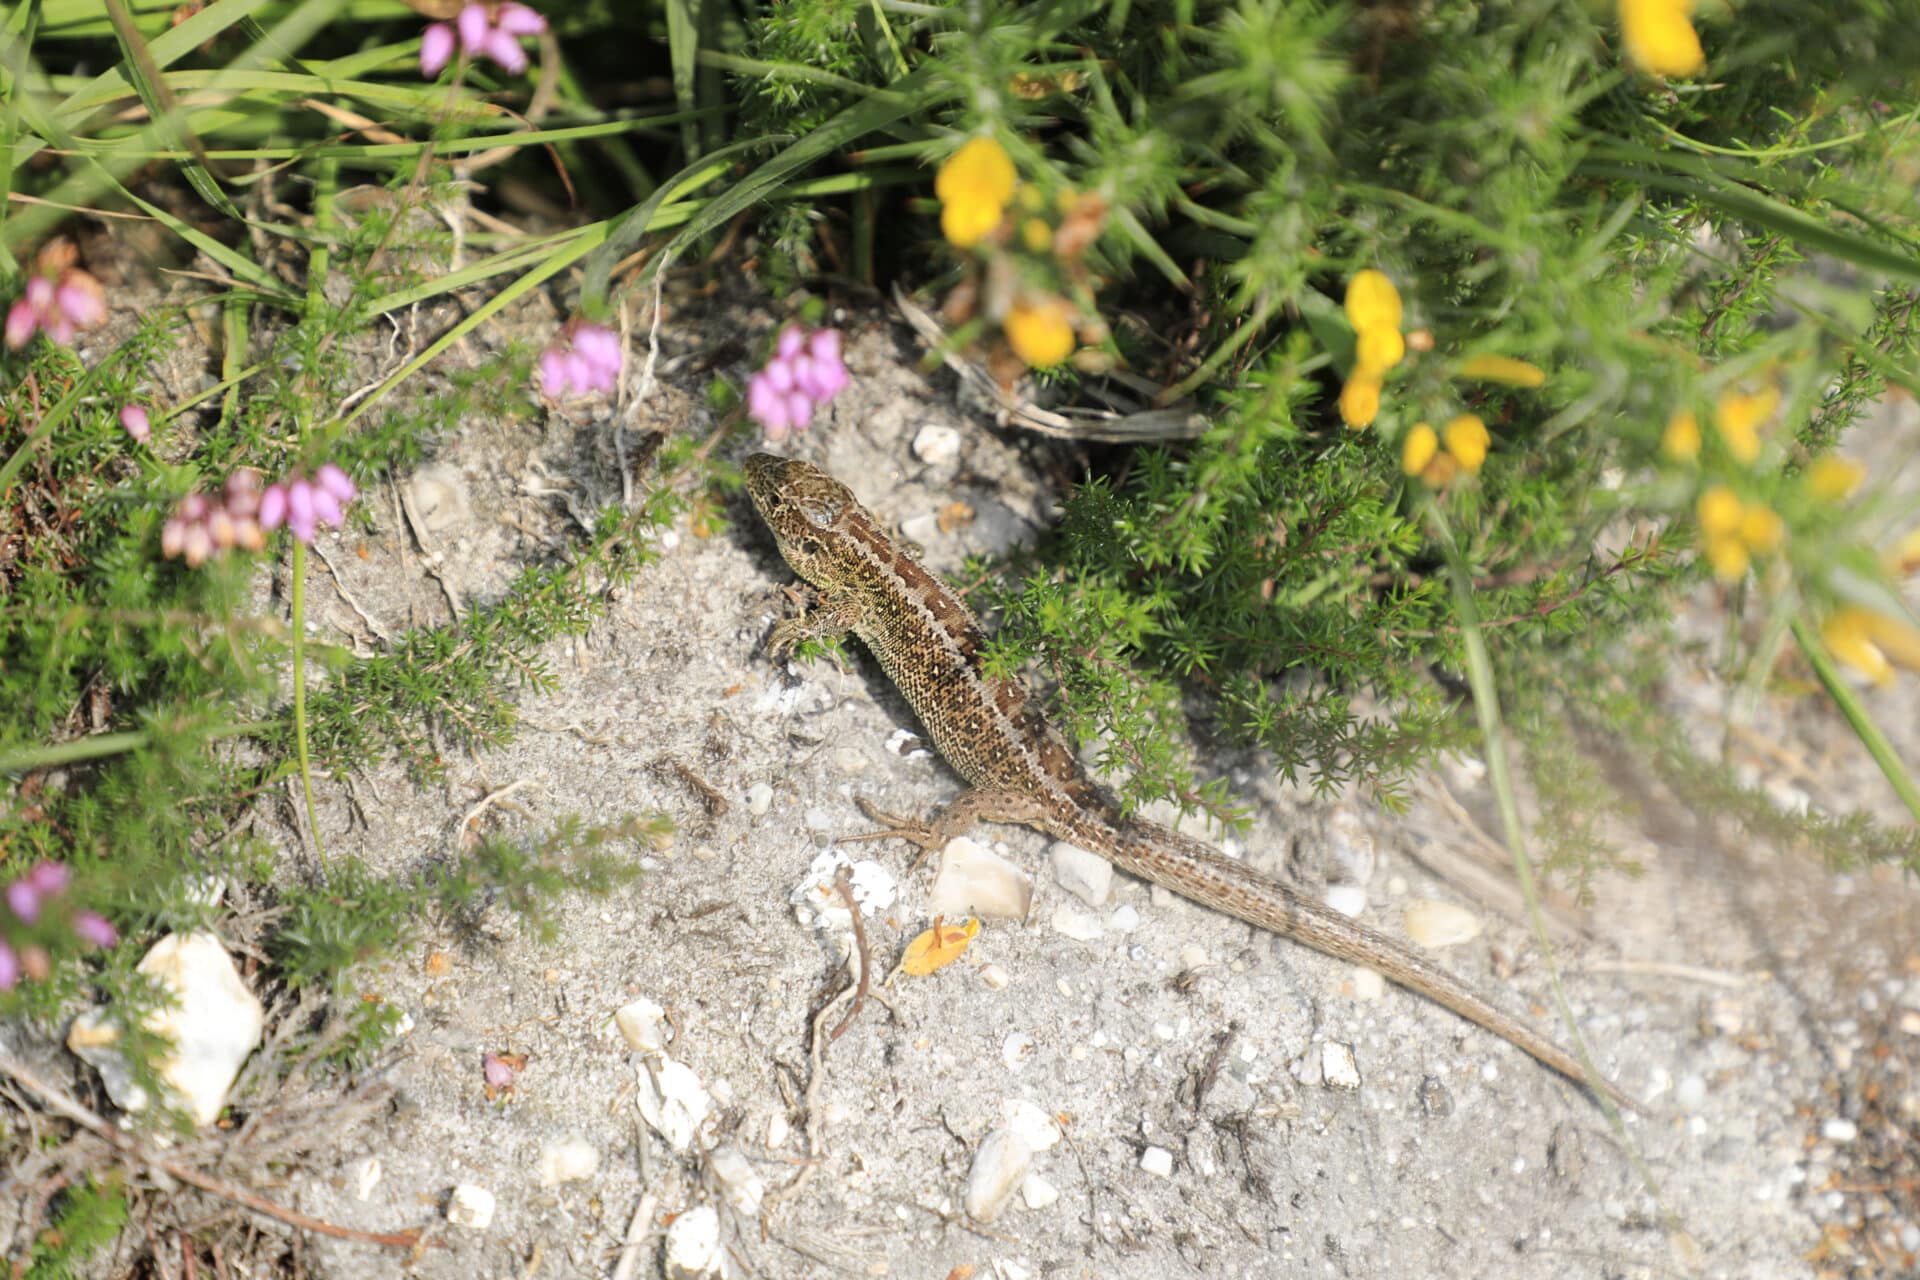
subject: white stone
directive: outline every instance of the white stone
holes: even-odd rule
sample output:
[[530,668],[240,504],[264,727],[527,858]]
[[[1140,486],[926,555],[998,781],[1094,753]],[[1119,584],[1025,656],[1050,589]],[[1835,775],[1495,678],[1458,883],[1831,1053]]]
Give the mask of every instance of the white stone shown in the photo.
[[[263,1006],[245,985],[224,946],[212,933],[169,934],[154,945],[137,968],[172,995],[172,1007],[151,1011],[144,1020],[145,1029],[170,1041],[172,1047],[156,1057],[159,1075],[179,1096],[186,1112],[201,1126],[215,1121],[225,1104],[227,1093],[244,1060],[260,1042],[264,1024]],[[127,1112],[145,1111],[152,1099],[133,1081],[116,1046],[124,1027],[110,1010],[92,1009],[76,1018],[68,1034],[68,1047],[99,1070],[109,1095]]]
[[958,837],[948,842],[942,851],[940,867],[929,893],[927,914],[952,917],[973,915],[985,918],[1024,920],[1031,906],[1032,879],[1015,864],[966,837]]
[[746,796],[746,802],[749,813],[755,817],[762,817],[770,810],[774,795],[772,787],[763,781],[752,784],[748,789]]
[[1009,1129],[995,1129],[980,1143],[967,1178],[963,1200],[967,1213],[978,1222],[989,1223],[996,1219],[1026,1179],[1031,1165],[1033,1151],[1020,1136]]
[[460,1184],[453,1189],[446,1208],[446,1218],[450,1223],[476,1230],[484,1230],[491,1224],[497,1209],[496,1197],[489,1189],[473,1184]]
[[928,466],[939,467],[950,464],[958,458],[962,441],[960,433],[953,427],[937,423],[929,423],[917,432],[910,446],[915,457]]
[[897,887],[892,873],[879,863],[871,860],[853,861],[837,850],[829,850],[814,858],[805,876],[789,895],[801,923],[838,931],[851,931],[851,921],[837,879],[842,868],[846,869],[853,898],[866,917],[893,905],[897,897]]
[[1027,1209],[1038,1210],[1050,1206],[1059,1199],[1060,1192],[1055,1186],[1038,1173],[1030,1172],[1021,1185],[1021,1198]]
[[1026,1100],[1009,1100],[1003,1108],[1004,1127],[1022,1138],[1032,1152],[1044,1151],[1055,1145],[1061,1139],[1061,1130],[1054,1118],[1038,1105]]
[[1108,918],[1108,926],[1116,932],[1131,933],[1139,927],[1141,918],[1137,910],[1129,904],[1123,904],[1115,909]]
[[1369,968],[1359,967],[1353,971],[1352,983],[1356,999],[1374,1003],[1384,998],[1386,987],[1386,980],[1378,971]]
[[353,1167],[352,1174],[354,1194],[357,1200],[364,1202],[368,1201],[375,1187],[383,1176],[383,1168],[380,1160],[376,1157],[367,1157],[357,1162]]
[[1057,904],[1050,918],[1051,928],[1062,935],[1079,942],[1095,942],[1104,935],[1105,923],[1101,917],[1090,913],[1071,902],[1063,901]]
[[637,1100],[643,1119],[677,1151],[686,1151],[712,1111],[712,1100],[696,1073],[684,1064],[663,1056],[652,1056],[641,1060],[637,1070],[638,1085]]
[[1421,899],[1408,903],[1403,918],[1403,926],[1409,939],[1422,947],[1437,949],[1466,942],[1480,935],[1484,926],[1480,917],[1472,911],[1452,903]]
[[1010,983],[1010,974],[1004,967],[996,963],[989,963],[981,968],[980,975],[983,982],[990,988],[994,990],[1004,990]]
[[766,1190],[765,1181],[741,1151],[733,1144],[722,1144],[709,1154],[709,1166],[723,1193],[734,1209],[748,1217],[758,1217]]
[[1049,849],[1050,864],[1056,883],[1092,908],[1104,906],[1110,900],[1113,878],[1113,865],[1104,858],[1068,842],[1055,841]]
[[1853,1142],[1858,1136],[1858,1127],[1855,1122],[1842,1118],[1831,1118],[1823,1122],[1821,1129],[1821,1135],[1824,1140],[1835,1142]]
[[884,744],[886,750],[899,757],[911,760],[925,757],[930,754],[925,745],[925,740],[918,734],[905,728],[896,728]]
[[701,1280],[722,1274],[725,1259],[717,1210],[708,1205],[701,1205],[678,1214],[665,1233],[662,1265],[667,1280]]
[[1706,1099],[1708,1092],[1706,1081],[1699,1074],[1689,1074],[1680,1079],[1674,1091],[1674,1100],[1677,1106],[1684,1109],[1698,1108]]
[[652,1000],[643,997],[633,1001],[616,1011],[614,1018],[616,1026],[629,1046],[636,1051],[653,1054],[663,1053],[672,1037],[671,1027],[666,1022],[664,1008]]
[[1327,886],[1323,900],[1330,909],[1350,918],[1358,917],[1366,909],[1368,902],[1367,891],[1363,886],[1349,883],[1338,883]]
[[581,1138],[573,1137],[543,1145],[539,1160],[538,1177],[541,1186],[551,1187],[592,1177],[599,1170],[600,1152],[591,1143]]
[[444,533],[464,522],[471,512],[465,479],[459,469],[449,464],[436,464],[421,468],[405,483],[410,509],[429,533]]
[[769,1118],[764,1145],[771,1149],[777,1149],[784,1145],[791,1132],[790,1123],[784,1113],[776,1112]]
[[1323,1042],[1321,1054],[1321,1073],[1327,1087],[1349,1090],[1360,1088],[1361,1080],[1351,1047],[1336,1041]]
[[1208,966],[1212,961],[1204,948],[1196,944],[1188,944],[1180,949],[1178,956],[1182,968],[1186,970],[1199,970]]
[[1025,1032],[1016,1031],[1009,1034],[1003,1042],[1002,1049],[1003,1060],[1010,1071],[1018,1072],[1028,1063],[1037,1051],[1037,1044],[1033,1037]]
[[1163,1178],[1170,1177],[1173,1171],[1173,1154],[1164,1147],[1150,1145],[1143,1150],[1139,1162],[1142,1169],[1152,1175]]

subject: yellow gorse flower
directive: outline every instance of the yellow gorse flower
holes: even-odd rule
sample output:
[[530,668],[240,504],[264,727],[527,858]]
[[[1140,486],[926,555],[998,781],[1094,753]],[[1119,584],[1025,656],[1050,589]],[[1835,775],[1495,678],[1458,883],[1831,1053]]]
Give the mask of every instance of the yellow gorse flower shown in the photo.
[[1879,684],[1890,683],[1894,664],[1920,671],[1920,632],[1907,622],[1860,606],[1846,606],[1835,611],[1822,626],[1822,640],[1835,657]]
[[1344,302],[1345,313],[1356,332],[1362,333],[1375,328],[1390,328],[1398,331],[1402,326],[1403,312],[1401,298],[1389,277],[1379,270],[1369,268],[1357,272],[1349,283]]
[[1483,354],[1464,361],[1457,370],[1460,377],[1496,382],[1517,387],[1532,388],[1542,386],[1546,380],[1546,372],[1526,361],[1497,354]]
[[1014,193],[1017,177],[1013,163],[1003,147],[993,138],[981,137],[968,141],[943,163],[936,177],[935,193],[942,202],[941,225],[943,234],[956,248],[970,248],[996,229]]
[[1465,471],[1477,474],[1483,464],[1490,446],[1490,436],[1484,421],[1476,414],[1462,414],[1450,420],[1440,434],[1447,450]]
[[1675,412],[1670,416],[1662,437],[1660,448],[1663,455],[1673,461],[1683,463],[1691,462],[1697,458],[1702,446],[1702,437],[1698,417],[1692,410],[1682,409]]
[[1745,502],[1727,485],[1714,485],[1703,492],[1696,501],[1695,515],[1702,534],[1704,552],[1716,576],[1723,582],[1734,583],[1744,576],[1754,555],[1771,555],[1785,544],[1787,529],[1780,516],[1765,504]]
[[1704,52],[1690,18],[1693,0],[1619,0],[1618,12],[1623,42],[1632,61],[1643,70],[1658,76],[1692,76],[1705,68]]
[[1757,459],[1761,451],[1759,430],[1776,412],[1782,400],[1778,389],[1770,387],[1761,391],[1751,393],[1731,391],[1723,395],[1716,404],[1715,425],[1731,454],[1743,464],[1750,464]]
[[1807,492],[1817,500],[1830,503],[1844,501],[1856,491],[1865,478],[1865,469],[1861,464],[1847,459],[1829,456],[1817,459],[1808,468],[1804,475],[1804,482]]
[[1422,475],[1436,456],[1439,448],[1439,438],[1433,427],[1425,422],[1419,422],[1408,432],[1402,447],[1402,467],[1404,474],[1410,477]]
[[1400,329],[1403,311],[1400,295],[1391,280],[1384,273],[1371,268],[1358,271],[1349,282],[1343,308],[1356,333],[1355,363],[1338,401],[1343,420],[1356,430],[1371,424],[1378,414],[1385,373],[1405,359],[1406,343]]
[[1378,413],[1383,385],[1380,378],[1357,369],[1343,386],[1339,399],[1338,406],[1342,417],[1349,427],[1356,429],[1363,428],[1372,423]]
[[1005,334],[1014,352],[1031,367],[1044,368],[1060,364],[1072,354],[1077,344],[1069,306],[1059,297],[1049,295],[1023,296],[1012,304],[1003,322]]

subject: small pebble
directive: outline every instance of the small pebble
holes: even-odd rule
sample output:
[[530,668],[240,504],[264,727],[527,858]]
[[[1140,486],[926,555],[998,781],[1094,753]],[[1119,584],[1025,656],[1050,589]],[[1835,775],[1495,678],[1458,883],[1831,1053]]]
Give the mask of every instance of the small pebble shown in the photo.
[[677,1151],[687,1151],[712,1109],[712,1100],[696,1073],[689,1067],[663,1055],[653,1055],[641,1061],[636,1074],[638,1082],[637,1103],[643,1119]]
[[1328,1041],[1322,1044],[1321,1059],[1321,1074],[1327,1087],[1348,1090],[1358,1089],[1362,1083],[1351,1047],[1336,1041]]
[[1822,1123],[1821,1138],[1833,1142],[1852,1142],[1858,1137],[1858,1126],[1852,1121],[1842,1118],[1831,1118]]
[[1050,919],[1050,924],[1055,931],[1076,941],[1085,942],[1095,942],[1104,935],[1105,923],[1101,917],[1090,913],[1071,902],[1062,901],[1056,905]]
[[477,1230],[484,1230],[492,1223],[498,1205],[494,1194],[485,1188],[472,1184],[460,1184],[453,1189],[446,1210],[446,1218],[451,1223]]
[[1321,826],[1328,862],[1338,871],[1337,879],[1361,886],[1369,883],[1374,873],[1377,859],[1374,839],[1364,819],[1355,809],[1344,803],[1333,807],[1324,817]]
[[444,533],[465,522],[471,510],[464,477],[457,468],[446,464],[422,467],[406,482],[405,489],[412,512],[429,533]]
[[1033,1153],[1051,1149],[1061,1138],[1061,1129],[1052,1116],[1036,1104],[1026,1100],[1010,1100],[1003,1109],[1004,1127],[1022,1138]]
[[911,444],[911,449],[915,457],[926,465],[934,467],[944,466],[955,461],[959,454],[962,441],[959,431],[950,426],[934,423],[922,427],[916,434]]
[[1024,1032],[1016,1031],[1008,1035],[1003,1042],[1002,1050],[1003,1060],[1010,1071],[1018,1072],[1031,1060],[1037,1049],[1037,1044],[1032,1036]]
[[1198,970],[1206,967],[1211,963],[1206,949],[1196,944],[1189,944],[1182,947],[1178,954],[1181,967],[1186,970]]
[[1349,883],[1338,883],[1327,886],[1323,900],[1328,907],[1349,918],[1355,918],[1364,912],[1368,904],[1367,891],[1362,885]]
[[678,1214],[666,1231],[663,1253],[663,1270],[669,1280],[702,1280],[720,1273],[724,1259],[717,1211],[710,1205],[702,1205]]
[[591,1177],[598,1171],[600,1160],[599,1150],[583,1139],[575,1137],[544,1145],[539,1159],[538,1178],[542,1186],[550,1187]]
[[1356,999],[1374,1003],[1384,998],[1386,987],[1386,980],[1378,971],[1368,968],[1356,968],[1353,972],[1352,983]]
[[785,1114],[776,1112],[769,1118],[764,1145],[771,1149],[777,1149],[784,1145],[791,1132],[791,1126]]
[[1171,1177],[1173,1169],[1173,1156],[1170,1151],[1162,1147],[1150,1145],[1143,1150],[1139,1162],[1142,1169],[1152,1175],[1163,1178]]
[[980,975],[983,982],[990,988],[996,990],[1003,990],[1010,984],[1010,974],[1004,967],[996,963],[989,963],[981,968]]
[[1107,919],[1108,926],[1116,932],[1131,933],[1140,926],[1141,918],[1137,910],[1130,905],[1122,905],[1114,910]]
[[666,1022],[664,1008],[645,997],[635,1000],[617,1010],[614,1016],[615,1025],[631,1049],[645,1053],[663,1053],[671,1037],[671,1031]]
[[766,1190],[765,1181],[741,1151],[731,1144],[724,1144],[712,1150],[708,1159],[709,1167],[727,1199],[734,1209],[748,1217],[758,1217]]
[[1904,1011],[1898,1021],[1899,1028],[1903,1033],[1913,1035],[1920,1035],[1920,1011]]
[[1435,949],[1464,943],[1479,935],[1484,927],[1482,920],[1473,912],[1455,904],[1431,900],[1417,900],[1408,904],[1404,913],[1403,924],[1407,937],[1420,946]]
[[993,1130],[979,1145],[969,1172],[963,1198],[966,1212],[978,1222],[989,1223],[997,1218],[1028,1176],[1033,1152],[1018,1134],[1005,1128]]
[[930,915],[951,916],[973,915],[990,919],[1024,920],[1031,906],[1032,879],[1017,865],[968,838],[959,837],[948,842],[942,852],[940,867],[929,893],[927,911]]
[[1048,852],[1055,882],[1091,907],[1103,907],[1110,899],[1113,879],[1113,865],[1104,858],[1067,842],[1055,841]]
[[1027,1209],[1032,1210],[1043,1209],[1058,1201],[1060,1193],[1057,1188],[1038,1173],[1029,1173],[1023,1182],[1021,1188],[1021,1197]]
[[749,787],[746,797],[746,803],[749,813],[755,817],[764,816],[770,809],[774,796],[773,788],[765,782],[758,782]]
[[382,1164],[377,1157],[368,1157],[354,1164],[353,1173],[354,1192],[356,1199],[363,1202],[368,1201],[373,1190],[383,1176]]
[[1704,1078],[1696,1074],[1691,1074],[1682,1078],[1675,1087],[1674,1098],[1677,1105],[1684,1109],[1693,1109],[1698,1107],[1706,1100],[1707,1088]]

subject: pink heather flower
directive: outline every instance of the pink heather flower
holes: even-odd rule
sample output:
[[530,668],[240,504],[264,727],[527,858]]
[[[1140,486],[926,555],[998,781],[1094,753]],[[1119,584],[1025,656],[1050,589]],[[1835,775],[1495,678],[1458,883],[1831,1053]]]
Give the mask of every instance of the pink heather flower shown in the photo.
[[42,860],[28,873],[26,880],[42,898],[54,897],[64,893],[71,880],[71,872],[65,864],[49,860]]
[[151,435],[151,427],[150,416],[145,408],[137,404],[129,404],[122,407],[119,414],[119,419],[128,436],[138,443],[147,443]]
[[15,951],[5,941],[0,941],[0,991],[11,990],[17,983],[21,975],[21,963]]
[[577,320],[568,323],[542,355],[540,362],[543,394],[553,399],[563,399],[598,392],[613,393],[617,388],[623,362],[623,353],[618,335],[610,328]]
[[452,25],[443,22],[431,24],[422,34],[421,68],[424,78],[436,78],[452,58],[457,46],[467,57],[487,57],[512,75],[526,70],[529,60],[519,40],[548,30],[545,18],[524,4],[509,2],[494,6],[476,2],[462,6]]
[[70,241],[54,240],[37,255],[34,273],[28,278],[22,296],[9,306],[5,324],[5,341],[9,348],[19,350],[39,331],[45,331],[51,340],[63,344],[71,343],[77,331],[99,325],[106,317],[104,290],[97,279],[76,266],[77,252]]
[[492,1090],[504,1089],[512,1084],[515,1078],[515,1072],[512,1066],[491,1051],[483,1054],[483,1073],[486,1085]]
[[357,496],[357,489],[344,471],[330,462],[322,466],[312,479],[297,473],[267,488],[259,499],[257,521],[261,529],[271,531],[284,523],[299,541],[311,544],[319,526],[338,528],[344,523],[344,506]]
[[[265,522],[265,512],[269,501],[277,496],[273,489],[263,496],[258,490],[258,474],[244,467],[229,475],[218,503],[205,494],[193,493],[182,499],[162,530],[161,547],[164,558],[183,558],[193,568],[236,545],[253,552],[264,548],[264,528],[275,527]],[[285,493],[278,494],[283,516]]]
[[74,933],[83,941],[95,946],[105,948],[114,946],[118,940],[117,931],[105,918],[94,912],[84,910],[75,913],[71,922]]
[[809,335],[798,324],[785,326],[777,338],[773,358],[749,380],[748,413],[765,429],[770,440],[777,442],[790,432],[807,428],[817,408],[833,399],[851,381],[841,355],[842,335],[835,329],[820,330]]
[[436,22],[429,25],[423,33],[420,54],[420,65],[423,78],[434,80],[451,60],[456,48],[456,35],[452,26],[444,22]]
[[39,918],[41,907],[41,895],[27,878],[22,878],[14,881],[6,887],[5,896],[9,909],[22,924],[32,924]]

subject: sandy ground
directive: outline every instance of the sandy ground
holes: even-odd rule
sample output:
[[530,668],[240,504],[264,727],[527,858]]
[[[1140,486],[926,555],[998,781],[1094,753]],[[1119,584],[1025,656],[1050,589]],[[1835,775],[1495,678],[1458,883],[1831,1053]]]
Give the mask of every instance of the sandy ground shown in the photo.
[[[1615,1132],[1589,1097],[1441,1008],[1289,943],[1120,877],[1097,909],[1056,885],[1042,836],[1009,827],[975,833],[1034,874],[1029,920],[988,922],[964,960],[927,978],[899,978],[812,1061],[812,1019],[845,983],[832,948],[789,900],[836,838],[868,829],[854,798],[917,814],[953,798],[961,784],[915,737],[912,716],[865,656],[775,669],[763,651],[790,575],[742,498],[718,537],[676,528],[661,557],[585,640],[554,646],[555,693],[527,698],[519,741],[488,756],[452,756],[445,784],[421,791],[395,766],[322,786],[319,821],[329,849],[401,875],[458,850],[465,817],[487,796],[484,830],[533,834],[567,813],[601,823],[661,810],[679,825],[670,849],[637,850],[650,874],[609,899],[565,903],[559,941],[540,946],[496,910],[477,932],[435,934],[371,985],[414,1023],[373,1071],[393,1100],[270,1193],[307,1214],[372,1231],[429,1225],[431,1245],[414,1256],[310,1238],[302,1262],[310,1277],[592,1276],[660,1274],[663,1225],[705,1204],[718,1209],[736,1273],[768,1276],[1025,1277],[1776,1277],[1901,1274],[1920,1247],[1913,1193],[1874,1187],[1889,1142],[1913,1155],[1920,1026],[1919,894],[1888,874],[1836,878],[1678,806],[1651,777],[1617,839],[1646,874],[1603,881],[1591,906],[1559,911],[1556,956],[1580,1026],[1606,1074],[1648,1107]],[[308,606],[330,640],[368,650],[386,632],[448,617],[436,569],[464,602],[496,599],[517,567],[569,531],[563,487],[583,509],[618,491],[606,423],[470,421],[430,464],[433,482],[459,497],[419,547],[388,490],[367,495],[374,531],[327,540],[339,585],[316,563]],[[1072,472],[1057,444],[1005,433],[954,406],[950,376],[920,374],[906,330],[875,311],[845,315],[855,386],[790,450],[823,464],[921,543],[936,569],[1030,536],[1053,517],[1051,478]],[[1467,761],[1425,779],[1404,819],[1287,792],[1250,756],[1211,760],[1256,808],[1255,828],[1234,846],[1256,865],[1316,883],[1363,875],[1367,920],[1397,933],[1409,901],[1466,905],[1487,927],[1443,959],[1514,1012],[1554,1025],[1547,969],[1510,896],[1485,783]],[[1882,801],[1871,767],[1819,699],[1765,700],[1732,741],[1757,783],[1822,806]],[[614,1011],[642,997],[663,1006],[674,1032],[667,1050],[714,1098],[715,1113],[687,1151],[676,1151],[639,1117],[649,1069],[611,1022]],[[705,433],[698,358],[724,335],[769,331],[770,310],[716,306],[711,316],[679,312],[664,333],[660,383],[629,424]],[[984,1225],[961,1208],[975,1152],[1020,1102],[1054,1118],[1062,1140],[1033,1154],[1031,1195]],[[843,846],[897,876],[898,899],[864,922],[881,973],[928,919],[929,867],[892,842]],[[1676,654],[1672,695],[1714,724],[1732,700],[1696,651]],[[545,1186],[542,1153],[572,1138],[598,1152],[597,1173]],[[459,1183],[492,1191],[499,1209],[484,1230],[448,1225],[443,1210]],[[743,1166],[774,1189],[813,1169],[801,1191],[760,1218],[742,1211]],[[484,1053],[526,1055],[509,1096],[489,1101],[481,1073]],[[957,432],[957,457],[928,466],[909,445],[929,425]],[[1875,707],[1913,749],[1912,684]],[[948,533],[935,517],[956,498],[977,514]],[[1701,635],[1714,635],[1716,605],[1701,599]]]

